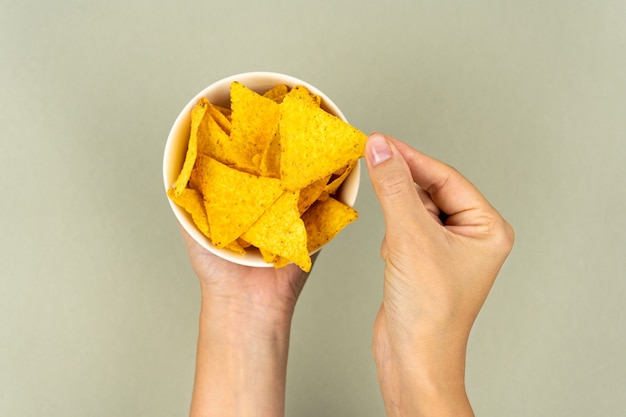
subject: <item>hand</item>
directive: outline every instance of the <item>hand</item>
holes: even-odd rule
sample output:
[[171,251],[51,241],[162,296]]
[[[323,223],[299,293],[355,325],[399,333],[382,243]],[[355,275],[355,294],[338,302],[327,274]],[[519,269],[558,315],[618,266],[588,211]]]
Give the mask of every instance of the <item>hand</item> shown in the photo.
[[511,227],[472,184],[454,169],[419,152],[391,137],[373,134],[366,144],[366,158],[371,181],[382,208],[386,223],[386,232],[380,253],[385,263],[383,300],[375,323],[373,348],[380,384],[388,416],[457,416],[473,415],[465,390],[464,379],[466,346],[470,331],[500,269],[512,247],[514,235]]
[[[249,315],[253,313],[257,315],[263,313],[263,317],[271,313],[272,318],[283,318],[291,321],[297,299],[303,288],[308,275],[294,264],[278,269],[270,267],[266,268],[255,268],[237,264],[227,261],[206,250],[181,228],[184,240],[188,250],[192,266],[198,278],[203,296],[212,298],[212,302],[217,302],[228,304],[229,308]],[[316,255],[312,259],[313,263]]]
[[181,228],[192,264],[200,283],[202,298],[196,365],[196,374],[190,416],[237,416],[248,415],[277,417],[284,414],[286,371],[291,321],[297,300],[308,275],[292,264],[280,269],[247,267],[229,262],[205,250]]

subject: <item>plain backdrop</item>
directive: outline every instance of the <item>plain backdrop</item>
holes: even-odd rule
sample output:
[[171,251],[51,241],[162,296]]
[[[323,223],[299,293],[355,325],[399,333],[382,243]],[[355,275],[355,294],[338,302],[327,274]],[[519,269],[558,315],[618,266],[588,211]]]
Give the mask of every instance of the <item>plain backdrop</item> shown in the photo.
[[[62,0],[57,2],[0,0],[0,417],[134,416],[180,416],[188,413],[192,384],[200,293],[162,184],[162,155],[168,131],[179,111],[195,93],[222,77],[249,71],[276,71],[302,78],[326,92],[360,130],[386,132],[456,167],[478,186],[517,231],[516,245],[474,327],[469,346],[467,380],[470,398],[478,416],[626,416],[626,337],[624,300],[626,293],[626,4],[623,0],[329,1]],[[356,207],[361,217],[323,251],[301,297],[294,319],[288,373],[287,416],[384,416],[371,353],[371,330],[381,297],[382,263],[378,255],[385,224],[364,168]]]

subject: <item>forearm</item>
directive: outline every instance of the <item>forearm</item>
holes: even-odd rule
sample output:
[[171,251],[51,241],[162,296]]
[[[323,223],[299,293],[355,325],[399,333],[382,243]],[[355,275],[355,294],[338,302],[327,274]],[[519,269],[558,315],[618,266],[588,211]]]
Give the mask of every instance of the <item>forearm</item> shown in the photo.
[[291,317],[274,315],[259,311],[245,311],[237,306],[203,296],[197,352],[196,373],[190,415],[194,417],[222,416],[280,416],[284,415],[285,382]]
[[387,334],[378,334],[375,338],[373,348],[380,388],[388,417],[469,417],[474,416],[465,388],[465,364],[467,339],[463,336],[440,335],[408,342],[404,340],[400,341]]

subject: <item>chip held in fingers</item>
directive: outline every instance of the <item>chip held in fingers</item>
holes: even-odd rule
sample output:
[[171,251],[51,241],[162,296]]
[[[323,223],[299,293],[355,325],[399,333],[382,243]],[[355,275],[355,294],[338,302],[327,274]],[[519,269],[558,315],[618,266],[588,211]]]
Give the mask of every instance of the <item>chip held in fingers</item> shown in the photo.
[[322,98],[301,85],[289,86],[279,83],[262,91],[252,90],[236,79],[230,83],[229,103],[212,103],[206,98],[200,98],[191,110],[187,150],[180,172],[168,191],[171,201],[186,211],[202,234],[217,248],[225,248],[243,257],[255,252],[267,263],[277,268],[293,263],[308,273],[312,264],[310,255],[336,236],[339,232],[358,217],[356,210],[341,201],[338,195],[344,182],[363,155],[367,135],[321,107]]

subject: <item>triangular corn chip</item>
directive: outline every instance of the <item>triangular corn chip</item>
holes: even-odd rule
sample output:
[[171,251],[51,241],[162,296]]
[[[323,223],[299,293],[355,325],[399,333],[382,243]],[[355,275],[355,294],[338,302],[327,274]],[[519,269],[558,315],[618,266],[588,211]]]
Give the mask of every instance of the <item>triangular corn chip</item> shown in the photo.
[[264,93],[263,96],[277,103],[280,103],[289,90],[288,86],[284,84],[278,84],[272,88]]
[[175,203],[184,209],[192,216],[192,220],[205,236],[210,237],[209,223],[208,222],[203,199],[201,194],[196,190],[185,188],[180,195],[176,196],[172,187],[167,193],[174,203]]
[[319,180],[314,182],[301,190],[298,205],[299,211],[302,215],[322,194],[327,186],[327,183],[330,177],[330,175]]
[[305,227],[297,207],[299,192],[284,192],[276,201],[242,236],[247,241],[259,248],[263,248],[264,252],[268,252],[288,259],[299,266],[303,271],[310,272],[311,262],[307,249],[307,237]]
[[231,103],[232,109],[231,137],[233,152],[237,154],[236,166],[245,170],[250,166],[254,166],[253,161],[254,156],[258,154],[262,155],[265,149],[272,139],[278,127],[279,115],[279,105],[273,101],[260,95],[237,82],[232,82],[231,87]]
[[346,226],[357,219],[358,213],[350,207],[330,197],[324,201],[317,201],[301,216],[305,226],[308,238],[307,246],[309,253],[314,252],[332,239]]
[[206,211],[211,227],[211,239],[214,245],[219,248],[227,246],[241,236],[272,204],[283,192],[278,179],[254,176],[227,166],[212,158],[200,155],[197,161],[197,167],[202,178],[201,189],[205,202]]
[[292,191],[300,189],[342,168],[363,155],[367,135],[338,118],[328,113],[315,105],[308,92],[303,93],[294,87],[280,105],[281,180],[285,189]]
[[187,185],[194,165],[197,157],[198,129],[207,109],[210,104],[206,99],[201,99],[197,105],[192,109],[191,116],[190,138],[188,144],[186,155],[181,171],[174,185],[173,195],[180,196]]
[[263,153],[262,158],[260,164],[260,169],[261,175],[266,176],[277,178],[280,178],[280,138],[278,130],[277,130],[274,137],[267,146]]

